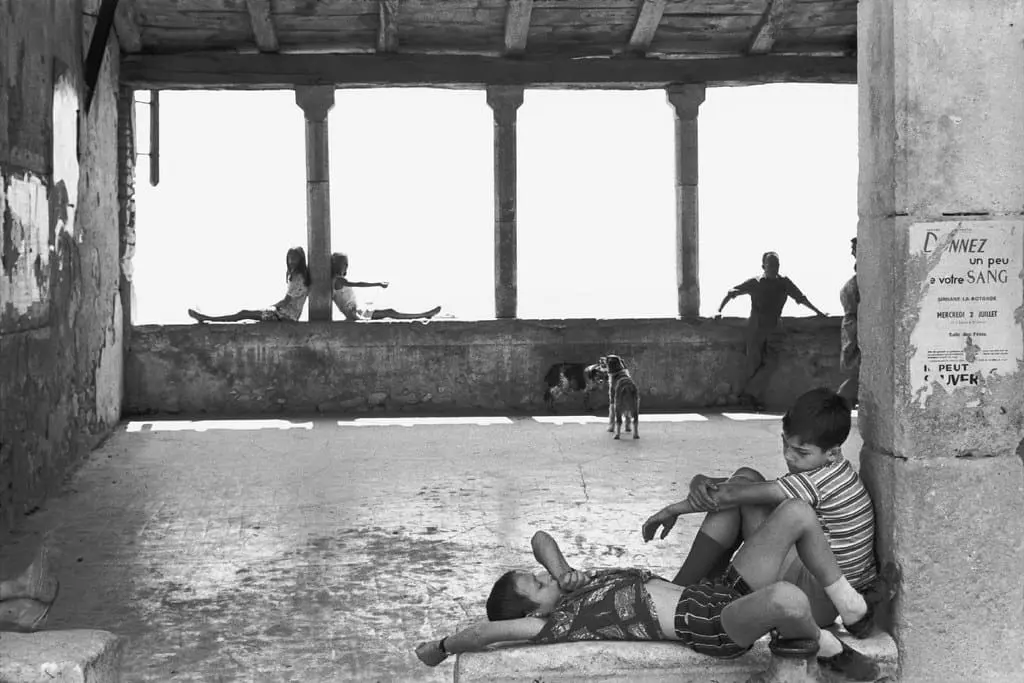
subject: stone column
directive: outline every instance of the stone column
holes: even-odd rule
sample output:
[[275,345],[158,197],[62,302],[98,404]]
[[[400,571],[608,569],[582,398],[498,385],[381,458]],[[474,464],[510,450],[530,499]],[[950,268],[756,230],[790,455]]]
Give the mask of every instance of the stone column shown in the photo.
[[667,90],[667,97],[674,110],[675,117],[676,197],[676,256],[678,312],[680,317],[698,317],[700,308],[699,269],[698,163],[698,110],[705,97],[705,86],[701,84],[672,85]]
[[121,301],[123,332],[123,346],[126,351],[130,342],[132,321],[135,317],[135,296],[133,280],[133,261],[136,243],[135,222],[135,164],[136,160],[135,129],[135,111],[134,90],[126,86],[121,86],[118,93],[117,110],[118,118],[117,127],[119,252],[120,272],[119,289]]
[[878,551],[886,568],[902,573],[889,621],[899,649],[901,681],[1018,681],[1024,659],[1024,443],[1022,281],[1024,238],[1024,0],[942,0],[881,0],[858,5],[859,140],[858,281],[861,295],[859,340],[863,356],[860,387],[861,471],[873,496],[878,522]]
[[524,88],[517,86],[489,86],[487,90],[487,101],[493,110],[494,126],[495,268],[495,318],[515,318],[517,314],[517,240],[516,207],[517,196],[516,123],[518,107],[522,104]]
[[334,86],[301,86],[296,88],[296,102],[304,112],[306,133],[305,138],[307,189],[307,257],[312,279],[308,302],[309,321],[330,321],[332,317],[332,290],[330,268],[331,238],[328,131],[327,114],[334,107],[335,95]]

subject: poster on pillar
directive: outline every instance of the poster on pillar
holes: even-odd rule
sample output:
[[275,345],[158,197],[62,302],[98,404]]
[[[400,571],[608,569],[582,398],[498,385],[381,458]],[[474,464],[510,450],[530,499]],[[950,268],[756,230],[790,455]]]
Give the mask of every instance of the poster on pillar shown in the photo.
[[936,390],[949,394],[962,389],[983,389],[986,382],[1016,373],[1024,357],[1024,332],[1021,317],[1024,306],[1024,284],[1022,278],[1024,263],[1024,221],[995,220],[922,223],[911,225],[909,237],[910,262],[923,263],[919,315],[910,337],[911,349],[910,382],[914,400],[923,405]]

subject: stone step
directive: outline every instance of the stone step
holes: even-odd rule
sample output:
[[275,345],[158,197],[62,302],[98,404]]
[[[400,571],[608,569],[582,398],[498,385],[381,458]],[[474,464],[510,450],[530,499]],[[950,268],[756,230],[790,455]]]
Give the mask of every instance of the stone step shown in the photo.
[[[455,683],[488,682],[564,683],[590,681],[627,681],[641,683],[746,683],[751,677],[768,669],[771,658],[767,636],[756,643],[752,650],[741,657],[730,660],[718,660],[695,652],[684,646],[671,642],[590,641],[547,645],[515,645],[499,646],[484,652],[465,653],[457,656],[454,672]],[[897,672],[897,651],[895,641],[887,634],[879,632],[867,639],[858,640],[841,630],[836,630],[837,635],[858,651],[874,659],[882,670],[878,681],[895,681]]]
[[99,630],[66,630],[42,631],[28,634],[9,632],[0,632],[0,683],[118,683],[125,640],[114,634]]

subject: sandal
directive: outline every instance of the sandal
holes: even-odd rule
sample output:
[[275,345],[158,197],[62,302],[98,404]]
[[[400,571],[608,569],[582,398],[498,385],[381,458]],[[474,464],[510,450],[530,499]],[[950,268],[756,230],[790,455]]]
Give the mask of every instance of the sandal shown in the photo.
[[852,635],[856,638],[861,639],[869,637],[873,631],[874,627],[874,608],[872,602],[865,601],[867,608],[865,615],[860,619],[853,623],[849,624],[844,623],[844,628]]

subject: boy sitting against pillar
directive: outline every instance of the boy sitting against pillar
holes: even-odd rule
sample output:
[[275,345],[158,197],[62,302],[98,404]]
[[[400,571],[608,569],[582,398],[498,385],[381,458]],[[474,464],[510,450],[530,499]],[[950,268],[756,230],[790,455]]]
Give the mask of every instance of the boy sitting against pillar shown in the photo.
[[[542,644],[588,640],[677,641],[699,653],[718,658],[734,658],[746,653],[759,638],[772,631],[771,649],[775,655],[806,658],[817,655],[819,665],[853,680],[872,681],[880,674],[876,664],[815,624],[807,597],[796,586],[774,578],[793,548],[824,584],[838,583],[843,576],[809,506],[796,499],[778,507],[762,532],[740,550],[729,571],[747,579],[730,586],[705,580],[681,587],[641,569],[616,569],[582,572],[570,568],[554,539],[540,530],[531,539],[535,559],[548,571],[534,574],[524,571],[509,571],[496,581],[487,600],[487,620],[439,640],[420,643],[415,653],[427,665],[436,666],[450,654],[482,650],[492,643],[518,641]],[[846,594],[836,593],[837,604],[846,619],[855,613],[859,595],[847,586]]]
[[[842,455],[841,447],[851,429],[851,412],[848,403],[831,389],[817,388],[801,395],[782,419],[782,448],[789,474],[769,482],[755,469],[741,468],[728,478],[714,478],[699,474],[691,480],[689,497],[652,515],[641,528],[645,542],[651,540],[661,526],[660,538],[665,539],[680,514],[707,512],[681,569],[672,582],[682,586],[721,576],[736,549],[761,535],[759,529],[781,504],[799,499],[812,507],[843,574],[843,582],[861,594],[875,590],[878,579],[874,549],[875,518],[871,499],[857,473]],[[808,595],[817,625],[832,624],[838,615],[831,591],[834,587],[815,578],[794,552],[789,554],[775,578],[795,584]],[[868,611],[853,623],[846,622],[846,628],[857,637],[867,637],[873,626],[872,604],[868,603]]]

